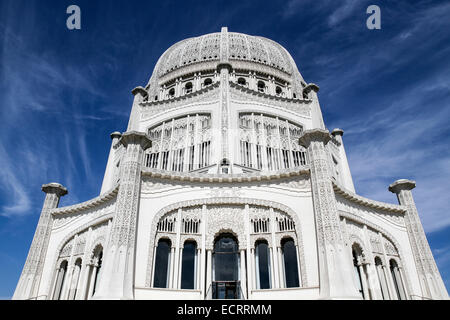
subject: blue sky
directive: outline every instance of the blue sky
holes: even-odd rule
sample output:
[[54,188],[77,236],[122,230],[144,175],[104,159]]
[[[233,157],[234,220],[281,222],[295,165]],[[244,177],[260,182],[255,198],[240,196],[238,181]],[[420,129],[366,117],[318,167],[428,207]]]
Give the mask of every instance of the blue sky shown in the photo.
[[[291,53],[306,81],[316,83],[320,88],[319,97],[326,125],[331,130],[337,126],[345,130],[344,141],[357,192],[363,196],[396,204],[396,197],[387,190],[388,185],[399,178],[416,179],[417,187],[413,192],[428,239],[446,285],[450,289],[450,147],[450,3],[446,1],[368,1],[364,0],[204,1],[88,1],[0,0],[0,298],[9,299],[13,294],[32,240],[44,197],[40,185],[53,181],[61,183],[69,189],[69,195],[62,199],[61,206],[82,202],[97,196],[100,190],[110,145],[109,134],[114,131],[125,131],[132,102],[131,89],[147,83],[158,57],[172,44],[186,38],[219,31],[222,26],[227,26],[229,31],[264,36],[280,43]],[[69,31],[66,27],[66,7],[76,3],[81,9],[81,31]],[[371,3],[381,7],[381,30],[367,30],[366,25],[366,9]]]

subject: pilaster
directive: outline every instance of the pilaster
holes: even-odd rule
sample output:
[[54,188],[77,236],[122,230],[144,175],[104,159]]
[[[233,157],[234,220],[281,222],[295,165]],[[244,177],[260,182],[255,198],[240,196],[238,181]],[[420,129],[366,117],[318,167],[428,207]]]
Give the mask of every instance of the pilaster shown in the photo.
[[300,144],[306,148],[309,156],[311,175],[311,182],[316,225],[318,250],[320,295],[321,299],[361,299],[353,279],[353,268],[352,261],[347,258],[347,251],[341,229],[334,192],[331,179],[332,175],[329,168],[327,155],[325,147],[331,138],[328,130],[314,129],[303,132],[299,140]]

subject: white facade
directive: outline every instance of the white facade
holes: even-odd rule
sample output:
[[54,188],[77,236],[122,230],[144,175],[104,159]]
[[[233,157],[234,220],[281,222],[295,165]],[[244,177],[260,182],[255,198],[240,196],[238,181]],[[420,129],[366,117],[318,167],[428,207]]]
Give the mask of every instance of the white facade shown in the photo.
[[184,40],[172,46],[161,56],[147,86],[133,89],[134,99],[127,131],[111,133],[112,143],[101,191],[97,198],[75,205],[58,208],[59,198],[68,191],[56,182],[42,187],[47,194],[31,248],[13,298],[18,299],[199,299],[225,298],[255,299],[447,299],[448,295],[427,242],[411,193],[416,183],[408,180],[395,181],[388,189],[398,195],[399,205],[373,201],[356,194],[342,139],[343,131],[337,128],[330,133],[325,128],[317,95],[318,87],[304,81],[289,53],[277,43],[264,38],[229,32],[223,27],[221,32]]

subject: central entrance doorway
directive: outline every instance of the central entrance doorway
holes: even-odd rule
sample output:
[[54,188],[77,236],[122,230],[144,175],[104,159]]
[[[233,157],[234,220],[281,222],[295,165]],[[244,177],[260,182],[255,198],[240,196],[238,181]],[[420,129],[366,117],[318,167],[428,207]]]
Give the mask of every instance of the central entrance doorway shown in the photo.
[[237,239],[230,233],[223,233],[216,238],[214,246],[213,257],[213,270],[212,293],[212,299],[241,299],[241,293],[239,271],[239,251]]

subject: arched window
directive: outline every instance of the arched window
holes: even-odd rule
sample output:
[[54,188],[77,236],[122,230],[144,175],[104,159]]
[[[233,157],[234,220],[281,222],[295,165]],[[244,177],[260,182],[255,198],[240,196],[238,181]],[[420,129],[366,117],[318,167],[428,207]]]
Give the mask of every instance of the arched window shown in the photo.
[[262,81],[258,81],[257,85],[259,93],[260,92],[265,92],[265,83]]
[[170,264],[169,266],[171,246],[171,241],[167,239],[161,239],[158,243],[156,250],[155,266],[154,273],[154,281],[153,286],[156,288],[167,288],[169,280],[169,270]]
[[169,98],[173,98],[175,95],[175,89],[173,88],[172,87],[169,91],[168,96],[169,94]]
[[282,95],[282,91],[281,87],[277,86],[276,89],[276,95],[278,96]]
[[186,82],[185,89],[185,93],[188,94],[186,93],[191,93],[193,89],[193,87],[192,82],[188,82],[187,84]]
[[204,81],[204,85],[205,87],[212,84],[212,79],[210,78],[206,78]]
[[271,289],[271,274],[270,269],[271,271],[270,260],[270,253],[268,245],[266,241],[257,241],[255,245],[255,260],[257,284],[257,289]]
[[75,263],[75,264],[72,277],[71,285],[69,293],[69,300],[74,300],[76,297],[77,291],[78,291],[80,275],[81,271],[82,263],[82,259],[80,258],[78,258]]
[[399,268],[397,263],[394,259],[390,259],[390,269],[395,291],[399,300],[406,300],[406,296],[403,285],[402,279]]
[[246,85],[246,81],[245,78],[241,77],[239,78],[238,79],[238,84],[244,86]]
[[239,259],[238,244],[236,239],[231,233],[224,233],[217,238],[215,242],[213,254],[213,274],[212,295],[214,299],[240,299],[240,294]]
[[389,295],[388,290],[387,283],[385,275],[383,268],[383,265],[381,259],[378,257],[376,257],[375,260],[375,266],[376,268],[379,281],[382,295],[383,300],[387,300],[389,299]]
[[58,270],[57,276],[55,289],[53,297],[54,300],[60,300],[65,281],[67,271],[67,267],[68,263],[65,259],[64,261],[62,261]]
[[357,245],[353,245],[352,250],[353,262],[355,279],[356,277],[357,288],[361,295],[363,299],[365,298],[364,294],[362,278],[363,277],[361,265],[362,254],[360,249]]
[[184,245],[182,257],[182,261],[181,284],[181,289],[196,289],[197,260],[197,245],[195,241],[186,241]]
[[295,244],[292,238],[286,238],[282,240],[281,245],[282,254],[284,265],[285,286],[288,288],[293,287],[299,287],[299,279],[297,257],[297,252]]
[[93,264],[93,272],[94,278],[91,296],[95,293],[98,287],[99,282],[100,278],[99,276],[102,265],[103,251],[103,247],[99,244],[94,251]]

